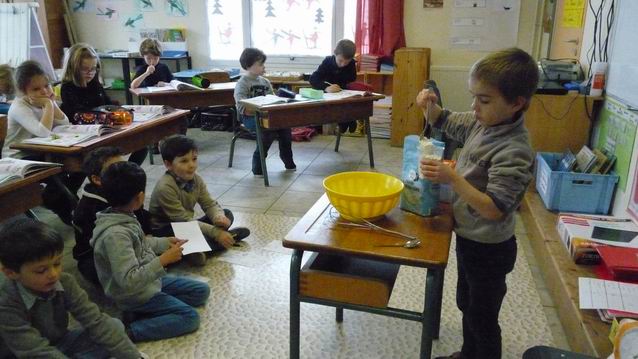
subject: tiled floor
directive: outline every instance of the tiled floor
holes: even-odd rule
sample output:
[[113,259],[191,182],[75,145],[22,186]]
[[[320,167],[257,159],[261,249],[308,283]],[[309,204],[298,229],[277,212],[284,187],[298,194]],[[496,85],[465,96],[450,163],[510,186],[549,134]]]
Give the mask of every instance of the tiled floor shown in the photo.
[[[347,170],[373,170],[400,176],[402,149],[389,146],[389,140],[374,139],[375,168],[371,169],[368,162],[367,146],[365,138],[342,137],[340,152],[334,152],[335,136],[316,136],[310,142],[292,143],[297,172],[287,172],[278,157],[277,144],[273,145],[267,160],[271,186],[264,187],[262,178],[254,177],[250,170],[252,155],[256,142],[241,139],[237,141],[233,168],[227,168],[231,134],[224,132],[205,132],[190,129],[188,134],[197,141],[199,148],[199,172],[206,182],[211,193],[223,206],[236,212],[240,220],[246,220],[248,214],[269,215],[259,220],[259,231],[267,232],[272,218],[281,218],[281,227],[290,226],[293,217],[301,217],[323,193],[322,181],[325,176]],[[230,267],[220,262],[214,262],[206,269],[217,276],[226,276],[226,271],[231,271],[236,278],[228,284],[230,288],[218,288],[217,295],[229,295],[228,300],[236,300],[237,291],[247,286],[265,285],[254,278],[240,276],[258,261],[275,256],[272,252],[254,251],[259,245],[267,243],[272,238],[261,238],[258,231],[254,230],[255,236],[244,252],[238,252],[231,261],[253,261],[244,265]],[[529,283],[538,291],[546,318],[552,331],[551,341],[556,346],[565,349],[569,348],[550,297],[545,286],[528,242],[525,229],[519,219],[517,229],[517,235],[526,255],[534,283]],[[37,210],[44,220],[53,224],[67,239],[66,259],[71,257],[71,249],[74,243],[72,230],[53,217],[45,210]],[[143,166],[148,175],[147,200],[157,179],[165,172],[160,156],[155,154],[155,165],[150,165],[148,161]],[[285,278],[276,282],[276,286],[283,286],[285,298],[287,262],[286,256],[266,261],[266,267],[274,268],[273,272]],[[175,341],[161,341],[155,349],[170,348]],[[350,358],[351,348],[342,349],[336,357]],[[308,353],[318,353],[319,358],[323,349],[312,347]],[[287,299],[277,300],[277,307],[286,307]],[[213,346],[218,344],[215,340],[224,341],[224,337],[213,337]],[[251,252],[257,253],[262,257],[248,258]],[[281,298],[281,292],[273,292],[273,298]],[[275,245],[278,251],[285,250],[281,245]],[[194,354],[188,357],[211,357]],[[342,347],[332,342],[324,345],[334,346]],[[213,327],[210,331],[215,332],[220,327]],[[228,328],[235,328],[232,320]],[[233,321],[243,317],[238,314]],[[273,289],[266,285],[265,291]],[[327,328],[334,328],[329,322]],[[397,328],[404,328],[401,323]],[[217,323],[222,326],[228,323]],[[265,340],[259,337],[254,340]],[[242,278],[247,281],[243,285]]]

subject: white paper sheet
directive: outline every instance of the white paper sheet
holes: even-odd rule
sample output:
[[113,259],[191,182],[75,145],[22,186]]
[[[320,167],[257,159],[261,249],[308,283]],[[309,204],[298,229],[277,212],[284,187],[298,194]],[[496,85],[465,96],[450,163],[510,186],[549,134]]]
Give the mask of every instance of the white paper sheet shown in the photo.
[[189,222],[176,222],[171,224],[171,225],[176,238],[189,240],[183,246],[183,255],[200,252],[204,252],[212,250],[205,239],[203,233],[202,233],[197,221],[191,221]]
[[638,285],[613,281],[579,277],[579,305],[580,309],[608,309],[634,313],[638,313]]

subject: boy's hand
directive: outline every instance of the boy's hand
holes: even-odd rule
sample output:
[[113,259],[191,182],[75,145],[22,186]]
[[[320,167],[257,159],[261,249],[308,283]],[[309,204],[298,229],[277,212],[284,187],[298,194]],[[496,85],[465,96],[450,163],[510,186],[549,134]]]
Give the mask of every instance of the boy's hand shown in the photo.
[[171,243],[170,248],[163,253],[159,256],[161,266],[166,266],[169,264],[174,263],[181,260],[183,248],[182,247],[183,243],[181,244],[175,244]]
[[424,110],[427,110],[428,106],[432,104],[437,104],[438,102],[438,98],[434,92],[435,91],[431,91],[428,89],[424,89],[419,92],[419,93],[416,98],[416,105]]
[[175,237],[169,237],[169,239],[168,239],[170,244],[176,244],[180,246],[181,246],[187,242],[188,240],[183,239],[179,239]]
[[229,232],[224,231],[220,231],[220,234],[214,239],[225,248],[227,249],[231,247],[232,247],[235,242],[234,238],[232,236]]
[[228,228],[231,224],[230,220],[225,216],[226,215],[221,214],[219,215],[218,215],[213,218],[213,223],[214,225],[219,227]]
[[339,85],[335,84],[333,84],[329,86],[325,89],[325,92],[330,93],[334,93],[342,91],[342,89]]
[[150,64],[147,68],[147,70],[145,72],[146,75],[149,75],[155,72],[155,66],[151,65]]
[[433,182],[438,183],[450,183],[454,181],[456,176],[456,172],[449,166],[441,161],[437,160],[423,159],[420,162],[420,169],[423,176],[427,179]]

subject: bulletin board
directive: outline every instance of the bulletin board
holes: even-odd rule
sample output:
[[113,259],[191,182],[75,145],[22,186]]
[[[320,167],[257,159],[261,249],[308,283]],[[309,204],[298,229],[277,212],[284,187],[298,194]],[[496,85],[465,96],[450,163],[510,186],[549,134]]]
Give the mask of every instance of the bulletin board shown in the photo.
[[598,140],[595,147],[599,149],[604,149],[614,154],[617,158],[614,170],[619,176],[619,188],[625,191],[628,181],[629,171],[636,133],[638,126],[638,115],[629,110],[624,104],[607,97],[604,105],[600,113],[598,129]]
[[457,49],[464,49],[476,51],[493,51],[517,45],[518,30],[520,10],[520,0],[453,0],[450,36],[450,48]]

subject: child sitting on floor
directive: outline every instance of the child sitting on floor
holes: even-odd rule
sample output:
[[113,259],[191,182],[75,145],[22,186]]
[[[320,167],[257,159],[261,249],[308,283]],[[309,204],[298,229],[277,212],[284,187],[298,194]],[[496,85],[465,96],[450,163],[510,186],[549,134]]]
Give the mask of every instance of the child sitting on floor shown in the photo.
[[146,175],[139,166],[131,162],[117,162],[108,167],[101,179],[103,192],[111,207],[97,214],[93,236],[90,242],[94,249],[95,265],[98,277],[106,295],[114,300],[118,307],[124,311],[125,318],[131,318],[127,324],[127,333],[134,342],[170,338],[193,332],[198,329],[200,323],[198,312],[192,307],[203,306],[209,296],[210,289],[207,284],[185,277],[168,276],[165,267],[180,260],[182,256],[182,246],[187,241],[174,238],[146,237],[134,213],[143,206],[146,181]]
[[[62,272],[62,261],[64,246],[64,240],[57,232],[44,223],[26,218],[20,218],[6,224],[0,232],[0,259],[3,275],[0,275],[0,312],[2,316],[0,323],[0,358],[12,357],[29,358],[60,358],[64,357],[101,358],[111,357],[124,358],[139,358],[144,357],[126,335],[124,327],[120,321],[101,312],[97,306],[89,300],[87,295],[71,275]],[[83,326],[74,330],[69,330],[69,313]]]
[[[95,149],[86,156],[83,163],[83,171],[88,178],[89,183],[85,185],[81,193],[81,198],[73,214],[73,220],[76,243],[73,249],[73,256],[77,262],[78,269],[84,278],[96,285],[100,285],[95,268],[93,256],[93,249],[89,243],[95,227],[96,214],[108,208],[108,202],[103,194],[101,176],[111,164],[123,161],[122,154],[118,148],[107,146]],[[151,234],[150,217],[149,212],[141,208],[134,212],[136,217],[140,223],[145,234]]]
[[[170,222],[186,222],[194,220],[194,210],[196,203],[200,206],[206,215],[198,219],[201,230],[214,252],[230,247],[248,236],[250,232],[249,228],[239,227],[228,229],[233,223],[234,217],[231,211],[227,209],[222,209],[218,202],[212,199],[202,178],[196,173],[198,164],[197,162],[198,148],[193,140],[183,135],[174,135],[161,142],[160,151],[167,171],[158,181],[151,196],[150,207],[153,234],[160,236],[169,236],[173,235]],[[193,265],[205,265],[205,254],[200,252],[186,256]]]

